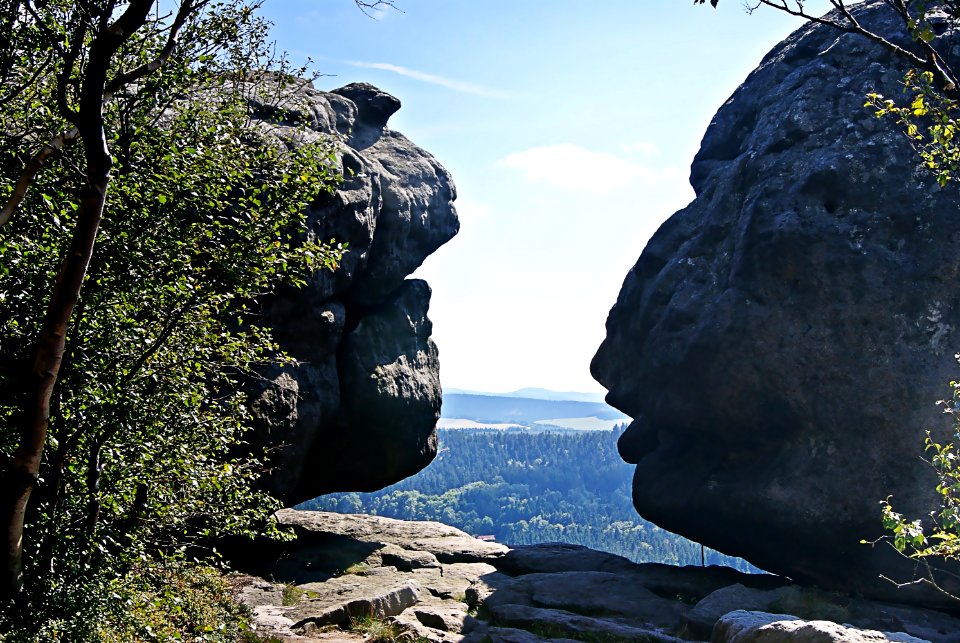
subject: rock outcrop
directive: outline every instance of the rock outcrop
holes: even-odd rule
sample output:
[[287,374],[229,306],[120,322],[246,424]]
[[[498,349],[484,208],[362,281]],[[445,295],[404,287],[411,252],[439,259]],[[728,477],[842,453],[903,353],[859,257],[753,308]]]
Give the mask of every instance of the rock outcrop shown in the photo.
[[431,339],[431,323],[426,316],[431,292],[425,281],[406,279],[428,256],[457,233],[459,224],[454,207],[455,187],[449,174],[432,156],[386,126],[390,116],[400,108],[400,101],[368,84],[352,84],[329,93],[315,90],[308,82],[279,78],[270,99],[251,98],[265,126],[285,145],[321,139],[333,142],[344,181],[334,194],[324,196],[309,209],[309,235],[323,241],[333,239],[349,248],[336,272],[320,271],[304,288],[280,293],[271,304],[267,316],[282,347],[300,362],[298,366],[269,372],[253,406],[262,444],[273,449],[269,489],[290,505],[329,492],[375,490],[412,474],[429,464],[436,452],[435,428],[441,401],[437,348]]
[[402,632],[395,639],[455,643],[551,641],[611,641],[747,643],[753,641],[840,641],[881,643],[885,641],[960,643],[960,621],[935,611],[881,604],[796,586],[777,576],[744,574],[728,568],[675,567],[657,564],[635,564],[621,557],[573,545],[549,544],[509,548],[473,538],[458,530],[438,523],[401,521],[381,517],[284,510],[279,519],[296,530],[297,540],[284,546],[257,548],[262,558],[235,561],[251,574],[238,579],[240,599],[251,608],[259,634],[285,641],[364,640],[351,630],[370,617]]
[[903,643],[921,643],[925,640],[901,633],[892,634],[871,630],[864,630],[826,621],[805,621],[789,615],[763,613],[739,610],[730,613],[721,618],[714,629],[717,639],[733,643],[775,643],[785,641],[795,641],[799,643],[880,643],[886,641],[895,641]]
[[[879,502],[891,495],[896,509],[911,517],[925,517],[936,505],[934,472],[920,460],[925,429],[947,438],[950,423],[934,402],[951,394],[946,385],[960,374],[954,355],[960,348],[960,214],[956,188],[939,189],[895,124],[863,106],[868,91],[901,98],[904,64],[867,39],[808,24],[776,47],[716,114],[690,170],[696,199],[662,225],[627,276],[607,322],[607,336],[592,363],[592,374],[609,389],[608,402],[636,419],[619,442],[623,459],[637,464],[633,494],[638,513],[662,527],[797,580],[893,600],[942,600],[919,584],[899,590],[879,574],[904,582],[914,578],[914,565],[883,545],[872,548],[859,543],[882,536]],[[891,9],[881,0],[866,0],[855,12],[865,25],[910,48]]]

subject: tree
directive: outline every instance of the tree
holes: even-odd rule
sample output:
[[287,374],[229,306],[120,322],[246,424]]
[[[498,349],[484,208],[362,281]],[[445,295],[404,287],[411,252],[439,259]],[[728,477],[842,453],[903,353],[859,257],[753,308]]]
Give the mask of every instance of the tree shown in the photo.
[[322,191],[334,189],[339,174],[331,142],[275,141],[279,134],[252,120],[247,96],[270,91],[280,102],[296,81],[284,59],[273,57],[265,23],[253,14],[258,3],[182,0],[168,13],[154,0],[0,0],[0,27],[8,37],[0,43],[0,174],[0,408],[3,493],[0,505],[5,547],[0,597],[17,601],[27,622],[57,600],[61,601],[212,533],[248,532],[266,523],[276,503],[252,487],[263,463],[242,444],[249,425],[242,382],[264,364],[289,361],[259,322],[257,301],[283,282],[299,284],[314,270],[335,267],[341,250],[305,234],[303,207]]

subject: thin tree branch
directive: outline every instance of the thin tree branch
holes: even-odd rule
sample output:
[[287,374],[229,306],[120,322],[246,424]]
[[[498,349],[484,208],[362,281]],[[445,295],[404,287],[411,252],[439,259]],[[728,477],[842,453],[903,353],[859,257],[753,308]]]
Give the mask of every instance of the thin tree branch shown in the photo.
[[[901,46],[862,25],[843,0],[830,0],[830,4],[843,17],[843,21],[813,15],[806,12],[802,0],[794,0],[793,5],[786,0],[756,0],[756,4],[746,4],[745,9],[750,14],[763,5],[813,23],[828,26],[841,32],[857,34],[885,48],[889,51],[919,67],[934,71],[944,83],[943,91],[948,95],[960,89],[960,80],[934,45],[925,38],[916,37],[916,27],[905,0],[882,0],[884,4],[897,14],[907,29],[914,37],[926,56],[920,55]],[[960,8],[955,2],[947,2],[954,17]],[[711,6],[716,7],[720,0],[710,0]],[[694,0],[694,4],[704,4],[705,0]]]
[[30,159],[16,184],[12,195],[0,212],[0,228],[9,222],[28,191],[37,174],[49,158],[60,151],[63,147],[77,140],[79,133],[78,129],[74,128],[56,136],[49,142],[45,144],[41,150]]
[[386,7],[403,13],[403,11],[396,6],[393,0],[376,0],[372,1],[354,0],[357,7],[366,15],[371,18],[375,19],[375,15],[371,13],[381,7]]
[[[772,0],[759,0],[757,7],[764,5],[818,24],[829,26],[837,30],[848,33],[854,33],[883,46],[897,55],[906,58],[915,64],[925,67],[929,61],[862,26],[842,0],[830,0],[832,5],[839,11],[846,21],[846,25],[841,22],[815,16],[806,12],[798,2],[797,9],[791,8],[785,0],[776,1]],[[910,17],[900,17],[906,22]]]
[[186,23],[189,17],[206,4],[206,0],[184,0],[180,7],[168,34],[167,40],[163,48],[154,59],[130,71],[118,74],[106,87],[106,98],[108,99],[121,88],[146,76],[163,66],[175,49],[179,33]]
[[36,68],[30,76],[19,84],[11,87],[6,94],[0,97],[0,104],[5,104],[12,100],[23,92],[29,87],[34,86],[38,78],[46,72],[52,63],[52,55],[36,66]]

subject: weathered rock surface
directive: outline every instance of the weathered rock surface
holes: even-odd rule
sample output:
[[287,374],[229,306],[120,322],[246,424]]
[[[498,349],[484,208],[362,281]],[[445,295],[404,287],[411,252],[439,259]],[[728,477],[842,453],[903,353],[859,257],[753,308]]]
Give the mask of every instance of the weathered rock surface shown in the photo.
[[328,93],[298,81],[289,81],[268,99],[251,98],[261,118],[283,144],[322,140],[333,143],[344,182],[334,194],[323,196],[309,209],[309,236],[349,244],[339,270],[318,272],[304,288],[280,293],[270,305],[268,318],[283,348],[300,362],[298,366],[270,372],[253,405],[261,443],[274,449],[269,488],[290,505],[332,491],[375,490],[412,474],[430,463],[436,452],[435,427],[441,403],[437,349],[430,337],[432,329],[427,313],[431,291],[425,282],[406,279],[424,259],[456,234],[460,226],[453,205],[456,190],[448,172],[429,154],[386,126],[388,118],[401,107],[397,99],[367,84],[353,84]]
[[888,641],[896,641],[904,643],[921,643],[922,640],[902,633],[891,633],[859,629],[827,621],[806,621],[787,615],[739,610],[730,613],[721,618],[714,630],[712,643],[777,643],[789,641],[799,643],[884,643]]
[[[895,507],[907,516],[923,517],[936,505],[933,472],[920,461],[925,428],[944,438],[950,425],[934,402],[949,395],[947,383],[959,375],[954,353],[960,349],[960,205],[955,189],[939,190],[895,125],[862,106],[868,91],[901,98],[904,65],[867,40],[808,24],[774,49],[714,117],[690,172],[697,198],[663,224],[628,275],[607,322],[607,336],[592,363],[592,374],[609,389],[608,402],[636,419],[619,442],[623,459],[637,464],[633,494],[638,513],[662,527],[784,576],[889,600],[943,600],[920,584],[903,591],[878,578],[881,573],[903,582],[913,578],[914,566],[887,547],[859,544],[882,536],[879,502],[892,494]],[[863,23],[910,48],[885,2],[868,0],[855,9]]]
[[[410,639],[455,643],[560,641],[579,640],[664,642],[691,641],[848,641],[923,640],[939,643],[960,643],[960,621],[935,611],[876,603],[789,584],[787,580],[767,575],[750,575],[723,568],[687,568],[632,563],[619,557],[561,543],[511,548],[481,541],[453,528],[435,522],[409,522],[376,517],[286,510],[279,514],[281,522],[294,528],[299,538],[279,549],[259,548],[260,562],[245,570],[273,580],[249,576],[243,580],[239,598],[251,608],[259,633],[288,641],[329,640],[338,633],[349,641],[351,619],[374,617],[404,630]],[[884,638],[871,638],[870,629],[886,633]]]

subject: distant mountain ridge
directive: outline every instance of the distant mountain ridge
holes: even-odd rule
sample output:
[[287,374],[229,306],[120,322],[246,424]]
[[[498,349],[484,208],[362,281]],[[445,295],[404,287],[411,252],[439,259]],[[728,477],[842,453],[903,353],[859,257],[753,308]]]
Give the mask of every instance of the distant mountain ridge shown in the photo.
[[452,394],[510,398],[520,398],[556,401],[569,401],[603,403],[605,398],[605,393],[565,392],[560,392],[538,387],[525,387],[512,392],[500,393],[478,391],[455,388],[444,389],[444,394]]
[[602,402],[592,402],[456,393],[444,393],[441,411],[441,418],[452,419],[463,419],[483,423],[515,423],[528,426],[560,419],[593,418],[606,421],[629,421],[629,417]]

